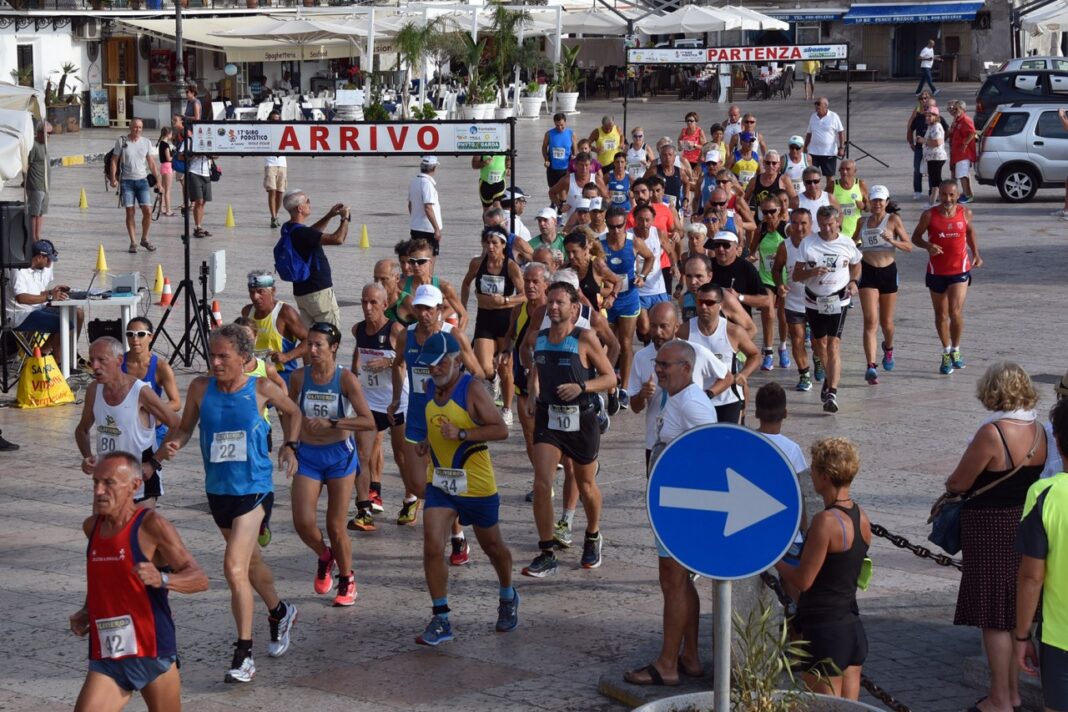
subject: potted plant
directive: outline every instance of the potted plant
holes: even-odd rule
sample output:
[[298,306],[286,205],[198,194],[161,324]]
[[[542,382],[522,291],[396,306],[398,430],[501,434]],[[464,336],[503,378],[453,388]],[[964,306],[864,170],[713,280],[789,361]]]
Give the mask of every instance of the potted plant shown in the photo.
[[53,88],[51,80],[47,82],[45,91],[46,117],[53,127],[53,133],[78,132],[80,128],[81,118],[81,104],[79,92],[71,91],[72,82],[80,81],[75,75],[80,69],[71,63],[66,63],[58,71],[61,75],[57,86]]
[[465,66],[467,70],[467,80],[464,89],[464,100],[461,110],[462,117],[468,121],[476,118],[476,110],[475,106],[479,100],[479,89],[481,81],[481,73],[480,69],[487,42],[485,38],[481,38],[476,41],[469,34],[461,33],[458,37],[458,41],[451,46],[451,59]]
[[409,20],[397,32],[393,40],[397,56],[397,71],[403,71],[403,89],[401,93],[402,117],[409,118],[409,99],[408,94],[414,68],[417,78],[421,77],[423,62],[432,37],[438,29],[437,23],[433,21],[423,25]]
[[17,85],[27,87],[33,87],[33,71],[32,67],[25,67],[21,69],[14,69],[10,71],[13,82]]
[[498,86],[496,78],[491,74],[481,76],[476,95],[475,111],[474,119],[485,120],[494,118],[494,112],[497,107],[497,98]]
[[540,108],[545,96],[545,85],[534,82],[530,82],[525,89],[525,95],[519,99],[519,118],[537,118],[540,114]]
[[578,83],[581,77],[581,71],[577,65],[577,58],[582,45],[576,45],[572,47],[561,46],[561,61],[555,67],[555,78],[554,85],[559,111],[566,113],[575,113],[578,99]]

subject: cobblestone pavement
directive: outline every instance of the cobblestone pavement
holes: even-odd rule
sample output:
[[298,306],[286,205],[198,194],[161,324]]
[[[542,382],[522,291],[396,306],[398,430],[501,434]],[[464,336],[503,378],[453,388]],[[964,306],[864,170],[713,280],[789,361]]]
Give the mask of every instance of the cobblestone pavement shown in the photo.
[[[455,642],[430,651],[412,643],[430,614],[421,568],[420,530],[392,524],[402,491],[392,465],[385,476],[386,513],[377,532],[355,536],[354,559],[360,598],[352,609],[335,609],[311,591],[315,559],[292,532],[286,481],[278,475],[273,543],[265,551],[283,596],[302,609],[291,650],[280,660],[262,654],[268,630],[261,610],[256,617],[257,680],[249,686],[223,685],[233,632],[221,562],[222,540],[207,514],[199,457],[191,446],[168,468],[164,509],[212,580],[208,593],[171,597],[180,639],[186,708],[203,712],[239,709],[286,710],[594,710],[618,708],[598,694],[597,681],[643,659],[657,639],[661,603],[653,542],[645,516],[641,418],[625,412],[616,418],[601,450],[605,545],[603,568],[580,570],[577,553],[565,553],[561,574],[548,580],[516,579],[523,596],[520,628],[511,635],[494,634],[496,582],[485,557],[473,549],[471,566],[450,571]],[[822,414],[817,393],[790,394],[790,416],[783,431],[806,445],[818,435],[844,434],[860,444],[864,463],[854,491],[875,521],[913,541],[924,541],[926,511],[982,416],[973,385],[985,366],[998,359],[1016,359],[1035,376],[1048,407],[1053,380],[1066,369],[1063,329],[1065,225],[1047,217],[1062,195],[1044,190],[1032,204],[1009,207],[992,188],[980,188],[974,208],[985,266],[977,271],[966,310],[968,321],[963,347],[969,368],[948,377],[937,375],[939,352],[923,278],[925,258],[902,255],[896,369],[874,387],[864,384],[860,313],[850,315],[844,338],[845,368],[838,416]],[[0,428],[23,449],[0,455],[0,624],[0,710],[68,710],[85,673],[85,643],[67,632],[67,616],[80,606],[84,592],[84,539],[78,526],[89,511],[90,489],[72,439],[80,405],[35,411],[0,408]],[[877,540],[872,548],[876,576],[860,603],[872,648],[865,672],[917,712],[960,711],[983,693],[962,683],[962,660],[979,652],[978,632],[951,626],[958,574]],[[418,166],[414,158],[322,159],[290,159],[290,186],[307,190],[317,213],[338,200],[353,204],[353,231],[344,247],[328,248],[345,324],[358,320],[359,287],[370,278],[373,261],[390,255],[393,243],[407,236],[406,185]],[[87,284],[99,242],[105,245],[110,272],[140,271],[150,283],[158,262],[176,285],[182,261],[177,217],[152,225],[157,253],[126,254],[127,241],[113,194],[104,192],[100,164],[54,169],[47,232],[63,253],[55,271],[61,282]],[[228,250],[228,289],[218,297],[226,321],[246,302],[242,279],[248,269],[270,266],[275,232],[269,229],[258,158],[220,160],[225,172],[205,222],[215,236],[192,243],[193,269],[214,249]],[[855,84],[851,121],[854,141],[890,164],[889,170],[863,159],[858,174],[870,183],[885,183],[902,202],[904,223],[911,229],[921,208],[911,201],[911,154],[902,140],[913,94],[906,83]],[[439,274],[458,283],[469,258],[478,252],[477,174],[463,158],[444,158],[439,173],[446,231]],[[502,528],[519,568],[535,554],[536,535],[524,496],[532,479],[516,423],[510,442],[492,446],[502,494]],[[727,107],[662,99],[630,106],[629,125],[644,124],[649,137],[678,134],[686,110],[699,110],[703,127]],[[537,149],[550,120],[520,122],[517,183],[531,195],[528,224],[544,200],[544,176]],[[773,146],[804,130],[811,106],[796,95],[791,100],[749,103]],[[104,152],[116,134],[102,129],[54,138],[52,156]],[[619,102],[585,102],[570,123],[585,133],[606,113],[622,114]],[[974,98],[974,84],[945,86],[939,100]],[[844,86],[821,86],[844,119]],[[759,373],[754,386],[773,379],[792,387],[796,373]],[[367,224],[372,248],[358,248],[360,223]],[[222,227],[227,204],[233,205],[237,229]],[[87,318],[112,318],[111,310],[97,305]],[[88,192],[89,210],[76,208],[81,186]],[[711,586],[700,587],[707,614],[711,611]],[[179,369],[183,385],[193,370]]]

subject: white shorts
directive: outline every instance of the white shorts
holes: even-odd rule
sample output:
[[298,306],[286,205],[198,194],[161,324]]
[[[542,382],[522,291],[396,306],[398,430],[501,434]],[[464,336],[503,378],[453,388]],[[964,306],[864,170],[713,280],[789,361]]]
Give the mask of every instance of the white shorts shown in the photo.
[[972,162],[966,159],[955,162],[953,170],[953,177],[956,179],[969,178]]

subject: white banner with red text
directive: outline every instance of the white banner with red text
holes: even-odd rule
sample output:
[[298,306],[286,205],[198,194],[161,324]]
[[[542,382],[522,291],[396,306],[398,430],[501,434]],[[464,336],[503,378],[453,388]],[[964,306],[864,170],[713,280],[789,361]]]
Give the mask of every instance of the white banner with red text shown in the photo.
[[629,49],[626,57],[630,64],[700,64],[723,63],[787,62],[818,60],[848,59],[848,44],[828,44],[826,45],[786,45],[698,48]]

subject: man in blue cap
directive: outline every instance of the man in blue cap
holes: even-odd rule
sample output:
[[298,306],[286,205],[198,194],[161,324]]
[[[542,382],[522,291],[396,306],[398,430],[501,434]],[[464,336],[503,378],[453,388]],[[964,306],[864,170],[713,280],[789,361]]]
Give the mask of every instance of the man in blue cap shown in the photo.
[[[48,286],[53,280],[53,263],[58,261],[58,252],[50,240],[36,240],[32,246],[32,255],[29,267],[16,270],[9,282],[10,292],[7,299],[7,324],[16,331],[45,333],[50,334],[42,349],[42,353],[52,353],[66,358],[67,354],[59,354],[60,334],[60,318],[59,309],[53,306],[53,302],[66,301],[69,297],[70,287],[65,285]],[[80,335],[83,321],[83,310],[79,307],[76,312],[77,335]],[[77,336],[72,347],[76,348]]]
[[508,430],[486,387],[461,369],[461,345],[451,333],[440,331],[427,337],[415,363],[429,370],[430,380],[426,386],[426,438],[416,446],[419,455],[430,457],[425,492],[424,519],[424,570],[432,602],[432,618],[422,634],[415,639],[418,644],[434,646],[453,639],[447,595],[448,569],[444,561],[444,542],[457,516],[461,525],[472,525],[478,541],[497,573],[499,582],[498,632],[508,632],[517,628],[519,598],[512,584],[512,556],[499,534],[499,498],[487,442],[508,439]]

